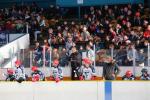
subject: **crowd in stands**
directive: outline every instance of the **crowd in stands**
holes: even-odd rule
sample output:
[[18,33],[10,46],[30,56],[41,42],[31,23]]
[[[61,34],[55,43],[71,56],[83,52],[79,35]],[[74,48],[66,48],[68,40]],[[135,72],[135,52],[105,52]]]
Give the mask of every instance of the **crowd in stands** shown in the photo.
[[[76,63],[80,65],[83,57],[83,52],[85,52],[84,56],[92,61],[91,64],[94,64],[95,59],[95,55],[94,48],[96,52],[96,62],[101,65],[104,62],[109,59],[109,56],[116,60],[117,64],[120,66],[132,66],[135,58],[137,66],[142,65],[142,66],[147,65],[147,54],[146,56],[147,49],[150,39],[150,15],[149,17],[150,9],[146,8],[141,4],[133,5],[127,4],[129,5],[123,5],[119,6],[119,5],[108,6],[94,7],[90,7],[86,9],[86,13],[82,16],[80,21],[72,20],[67,20],[63,19],[63,13],[64,9],[60,8],[61,7],[51,5],[49,8],[41,8],[34,3],[30,6],[26,5],[19,6],[15,5],[10,8],[0,9],[0,31],[13,32],[25,32],[25,26],[28,25],[32,43],[35,42],[36,45],[34,49],[34,64],[37,66],[42,66],[44,62],[46,66],[50,66],[50,58],[53,62],[56,59],[60,61],[60,65],[63,66],[68,65],[69,60],[72,64],[71,60],[72,56],[77,61],[81,61]],[[52,57],[50,57],[50,52],[51,50]],[[45,54],[43,57],[43,50]],[[112,56],[112,50],[114,51]],[[80,55],[80,57],[77,56]]]

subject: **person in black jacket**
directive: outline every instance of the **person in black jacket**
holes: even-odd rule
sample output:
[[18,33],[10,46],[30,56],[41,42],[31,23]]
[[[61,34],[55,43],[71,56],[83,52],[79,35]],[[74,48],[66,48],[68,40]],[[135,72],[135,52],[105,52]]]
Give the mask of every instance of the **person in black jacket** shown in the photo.
[[106,80],[115,80],[117,75],[119,74],[120,70],[118,66],[115,61],[116,60],[111,60],[111,61],[104,64],[103,69],[103,78]]
[[79,78],[79,71],[81,64],[81,57],[80,53],[77,52],[76,47],[72,47],[71,51],[72,49],[72,52],[70,56],[71,68],[72,68],[71,71],[72,69],[71,74],[71,79],[73,80],[77,79],[76,78],[75,79],[76,75],[78,80]]

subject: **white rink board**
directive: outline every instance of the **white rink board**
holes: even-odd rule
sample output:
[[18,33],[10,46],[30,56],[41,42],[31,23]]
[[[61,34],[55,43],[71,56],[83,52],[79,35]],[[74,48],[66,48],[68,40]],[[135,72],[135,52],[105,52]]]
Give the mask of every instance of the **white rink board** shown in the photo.
[[[0,82],[0,100],[98,100],[98,82],[95,81],[91,82],[86,81],[82,82],[76,81],[74,82],[69,81],[65,82],[61,82],[59,83],[51,82],[33,82],[35,83],[29,82],[24,82],[20,84],[16,82]],[[101,86],[100,84],[101,88],[104,88]]]
[[135,82],[137,81],[128,82],[128,81],[123,82],[119,81],[121,82],[112,82],[112,100],[150,100],[150,80],[149,82],[139,81]]
[[[24,82],[20,84],[16,82],[0,82],[0,100],[106,100],[105,93],[107,93],[105,90],[105,82],[103,81],[65,81],[57,83],[51,81],[49,82]],[[112,99],[109,100],[150,100],[150,94],[149,96],[150,90],[150,80],[149,82],[139,81],[115,81],[111,82],[112,84],[112,91],[109,93],[112,93]]]
[[57,83],[54,82],[50,83],[38,83],[34,85],[39,87],[41,88],[35,88],[35,91],[34,100],[97,100],[97,82],[63,82]]

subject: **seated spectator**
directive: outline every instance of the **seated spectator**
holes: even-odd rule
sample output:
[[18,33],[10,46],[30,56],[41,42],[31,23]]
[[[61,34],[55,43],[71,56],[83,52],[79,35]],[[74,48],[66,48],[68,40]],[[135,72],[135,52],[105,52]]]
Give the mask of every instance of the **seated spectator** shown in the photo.
[[36,66],[32,66],[31,71],[32,69],[32,71],[31,75],[32,79],[33,82],[40,81],[45,81],[45,77],[43,73],[39,70],[38,71],[38,67]]
[[141,80],[150,80],[150,76],[147,69],[145,68],[144,67],[141,71],[142,75],[140,77]]
[[143,33],[144,38],[149,40],[150,36],[150,25],[148,25],[147,29],[144,33],[144,35]]
[[111,58],[112,59],[105,59],[104,61],[105,63],[103,67],[103,78],[106,80],[115,80],[117,75],[120,73],[120,69],[116,63],[116,61]]
[[135,77],[129,69],[128,72],[127,70],[125,74],[122,78],[122,80],[135,80],[136,78]]

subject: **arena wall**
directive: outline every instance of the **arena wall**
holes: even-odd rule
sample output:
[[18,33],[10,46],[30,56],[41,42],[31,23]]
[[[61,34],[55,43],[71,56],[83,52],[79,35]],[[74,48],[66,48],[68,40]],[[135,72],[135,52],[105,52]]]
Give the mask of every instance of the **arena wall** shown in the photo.
[[145,81],[120,81],[112,81],[114,82],[106,81],[107,82],[101,81],[64,81],[66,82],[61,82],[57,83],[53,82],[24,82],[20,84],[16,82],[0,82],[0,99],[3,100],[150,100],[150,94],[149,96],[150,90],[150,83]]

